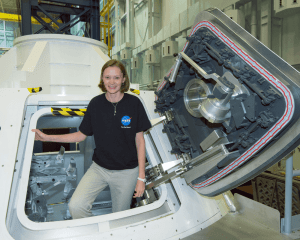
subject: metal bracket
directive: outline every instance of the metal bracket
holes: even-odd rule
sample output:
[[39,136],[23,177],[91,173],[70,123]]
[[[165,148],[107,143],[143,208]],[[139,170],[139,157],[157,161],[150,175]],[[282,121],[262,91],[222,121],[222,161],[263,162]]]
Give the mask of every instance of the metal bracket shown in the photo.
[[167,171],[176,166],[184,161],[183,159],[177,159],[179,160],[175,160],[170,162],[159,164],[161,169],[162,169],[163,173],[167,172]]
[[187,171],[189,169],[186,167],[182,167],[176,170],[175,171],[176,175],[179,175]]
[[152,126],[153,126],[163,121],[164,120],[166,120],[166,116],[161,116],[163,117],[152,119],[150,121]]
[[184,165],[185,164],[187,164],[191,161],[191,157],[189,153],[184,153],[180,155],[183,160]]
[[223,83],[219,81],[220,76],[215,73],[209,74],[206,73],[205,70],[204,70],[196,63],[183,52],[179,53],[189,64],[199,72],[202,76],[203,77],[206,79],[212,79],[216,81],[218,83],[223,87],[226,87]]
[[174,167],[183,162],[183,159],[177,159],[179,160],[172,161],[165,163],[161,163],[151,168],[147,169],[146,170],[146,176],[147,182],[151,182],[152,181],[156,178],[158,177],[166,174],[168,170],[169,170]]
[[[214,159],[212,160],[219,162],[227,156],[232,154],[236,154],[236,152],[230,153],[228,151],[224,144],[222,144],[217,146],[197,157],[192,159],[190,157],[188,154],[182,154],[180,159],[166,163],[161,164],[157,165],[150,169],[146,170],[146,176],[147,182],[153,181],[146,186],[146,190],[157,186],[162,183],[166,182],[175,177],[184,173],[186,179],[188,178],[190,181],[191,176],[186,175],[192,170],[190,175],[194,175],[195,170],[198,172],[204,162],[205,166],[209,165],[208,160]],[[164,174],[169,170],[174,167],[178,165],[178,164],[182,164],[179,168],[168,174]],[[160,179],[155,180],[158,176],[162,176]],[[194,179],[196,179],[192,177]]]
[[56,165],[58,163],[63,163],[64,159],[65,148],[62,146],[61,146],[60,150],[57,156],[56,157],[56,163],[55,161]]
[[174,118],[174,114],[173,116],[172,110],[169,110],[165,112],[164,115],[166,116],[166,120],[168,121],[172,121]]
[[217,145],[222,144],[224,144],[229,143],[229,142],[225,133],[222,131],[218,129],[216,129],[207,137],[200,143],[200,147],[201,147],[203,151],[206,151]]

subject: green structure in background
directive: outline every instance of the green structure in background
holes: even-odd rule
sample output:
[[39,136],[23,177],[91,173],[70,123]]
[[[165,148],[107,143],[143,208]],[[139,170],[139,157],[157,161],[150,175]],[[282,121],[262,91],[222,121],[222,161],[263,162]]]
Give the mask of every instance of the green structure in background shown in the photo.
[[17,22],[1,21],[0,19],[0,54],[4,54],[2,53],[6,51],[1,49],[4,48],[10,48],[13,46],[14,34],[14,30],[18,28],[19,26]]

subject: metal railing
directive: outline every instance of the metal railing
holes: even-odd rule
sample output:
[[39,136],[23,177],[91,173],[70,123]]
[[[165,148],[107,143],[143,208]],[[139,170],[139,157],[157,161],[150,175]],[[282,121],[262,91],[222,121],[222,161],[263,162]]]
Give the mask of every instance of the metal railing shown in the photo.
[[293,155],[291,155],[286,161],[286,168],[285,189],[285,207],[284,218],[281,219],[281,232],[285,234],[290,234],[293,232],[291,231],[296,231],[300,229],[300,220],[299,222],[300,214],[292,217],[292,197],[293,177],[295,176],[299,176],[300,174],[300,170],[293,170]]

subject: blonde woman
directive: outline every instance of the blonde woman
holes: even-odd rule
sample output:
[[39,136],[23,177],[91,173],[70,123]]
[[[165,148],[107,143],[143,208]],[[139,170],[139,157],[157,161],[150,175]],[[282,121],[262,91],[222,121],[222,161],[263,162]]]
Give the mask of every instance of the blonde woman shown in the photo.
[[150,128],[151,124],[147,116],[144,108],[139,98],[125,93],[129,88],[129,79],[125,68],[123,64],[116,60],[109,60],[103,67],[101,73],[101,77],[99,86],[104,93],[93,98],[90,102],[78,132],[64,135],[46,135],[37,129],[33,129],[36,135],[34,139],[42,141],[63,142],[79,142],[85,140],[86,136],[94,136],[96,147],[94,151],[93,160],[92,164],[81,180],[72,197],[69,204],[69,209],[73,219],[82,218],[92,216],[91,210],[93,202],[101,191],[109,184],[110,188],[112,201],[112,211],[115,212],[129,209],[134,191],[135,191],[134,197],[138,197],[142,196],[145,189],[145,143],[143,132]]

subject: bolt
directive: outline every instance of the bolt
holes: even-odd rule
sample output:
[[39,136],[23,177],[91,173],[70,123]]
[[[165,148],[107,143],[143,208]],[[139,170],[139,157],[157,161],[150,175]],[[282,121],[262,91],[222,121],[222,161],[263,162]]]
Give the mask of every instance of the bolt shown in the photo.
[[16,169],[13,171],[16,172],[18,170]]

